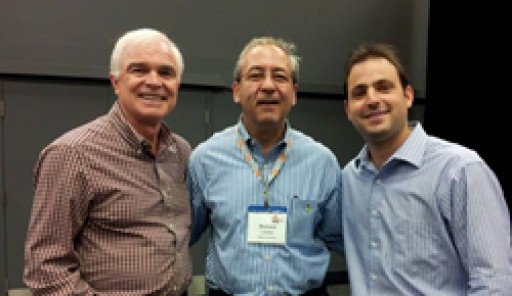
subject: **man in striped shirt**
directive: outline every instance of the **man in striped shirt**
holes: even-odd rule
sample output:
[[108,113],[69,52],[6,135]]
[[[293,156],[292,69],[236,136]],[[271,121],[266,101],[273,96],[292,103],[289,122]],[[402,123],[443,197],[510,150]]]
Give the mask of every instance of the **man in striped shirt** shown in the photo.
[[358,295],[512,295],[512,258],[510,216],[503,192],[495,175],[477,153],[467,148],[426,134],[420,122],[408,122],[408,110],[413,104],[414,92],[393,47],[385,44],[365,44],[353,51],[347,62],[345,107],[347,116],[367,143],[355,158],[346,165],[343,171],[343,221],[347,263],[351,293]]
[[191,281],[191,264],[189,253],[190,206],[185,183],[185,170],[191,148],[188,142],[168,128],[162,120],[176,105],[177,95],[184,66],[182,56],[175,44],[160,32],[150,29],[139,29],[125,33],[117,42],[111,56],[110,80],[117,98],[110,112],[63,135],[43,149],[35,167],[35,193],[26,242],[24,280],[35,295],[182,295]]
[[208,239],[206,266],[206,278],[210,296],[237,295],[304,295],[319,296],[328,295],[323,283],[330,261],[329,246],[341,251],[340,193],[341,170],[335,156],[327,147],[291,127],[286,118],[290,110],[297,102],[299,59],[294,53],[294,45],[280,39],[261,37],[250,41],[240,55],[234,72],[233,95],[234,101],[241,106],[242,114],[237,124],[217,133],[197,147],[191,155],[189,167],[193,214],[193,227],[191,241],[196,242],[207,228],[211,229]]

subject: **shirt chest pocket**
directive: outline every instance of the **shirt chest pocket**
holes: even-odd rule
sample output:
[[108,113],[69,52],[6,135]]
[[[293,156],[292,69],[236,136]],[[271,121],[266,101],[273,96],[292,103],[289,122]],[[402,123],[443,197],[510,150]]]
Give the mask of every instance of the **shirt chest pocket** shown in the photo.
[[314,233],[318,222],[319,212],[318,202],[309,200],[303,200],[296,198],[290,200],[288,220],[289,224],[287,234],[289,243],[303,244],[311,242],[314,237]]

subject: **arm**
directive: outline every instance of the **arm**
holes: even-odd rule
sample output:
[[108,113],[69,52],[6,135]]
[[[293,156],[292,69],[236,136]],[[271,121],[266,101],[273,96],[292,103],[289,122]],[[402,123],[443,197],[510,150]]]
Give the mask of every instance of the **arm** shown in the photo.
[[85,196],[85,180],[81,172],[79,155],[69,147],[53,146],[48,150],[43,151],[34,171],[35,191],[31,216],[29,224],[25,248],[25,263],[24,278],[25,282],[31,289],[34,295],[69,295],[73,294],[92,295],[94,291],[80,277],[79,261],[74,244],[87,216],[87,202]]
[[468,273],[468,295],[508,295],[512,289],[512,255],[510,217],[503,193],[496,177],[483,161],[469,163],[462,170],[457,185],[452,188],[453,223],[452,230],[455,236],[455,242],[459,250],[462,262]]
[[318,231],[319,235],[326,243],[330,249],[343,256],[344,254],[343,238],[342,233],[342,214],[341,210],[342,206],[342,198],[341,194],[342,190],[341,177],[341,170],[336,160],[331,169],[325,171],[331,176],[325,176],[322,180],[332,180],[323,185],[329,188],[327,199],[322,209],[322,219],[320,222]]
[[187,174],[187,180],[190,196],[192,219],[192,223],[190,243],[191,246],[199,240],[210,223],[208,209],[205,204],[203,190],[201,184],[205,184],[205,179],[201,173],[201,168],[197,159],[192,157],[188,165]]

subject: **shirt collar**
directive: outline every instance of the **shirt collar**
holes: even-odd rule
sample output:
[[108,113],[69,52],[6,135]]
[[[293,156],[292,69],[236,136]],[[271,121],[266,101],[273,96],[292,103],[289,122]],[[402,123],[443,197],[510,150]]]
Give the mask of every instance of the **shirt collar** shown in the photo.
[[[409,126],[413,128],[409,136],[406,140],[394,154],[388,159],[384,165],[394,160],[400,160],[409,163],[415,167],[419,167],[422,161],[423,156],[426,150],[427,140],[428,136],[424,130],[420,122],[416,121],[410,121]],[[363,147],[356,157],[355,163],[358,168],[361,165],[368,167],[371,162],[367,145],[364,145]]]
[[[109,112],[109,116],[114,126],[119,130],[121,135],[127,142],[131,147],[138,151],[142,148],[147,145],[148,141],[134,129],[132,125],[128,122],[121,110],[118,101],[116,101],[111,108]],[[171,150],[176,150],[176,146],[172,144],[175,142],[172,136],[172,133],[169,127],[162,121],[161,129],[159,131],[159,147],[163,148],[167,147]]]
[[[239,128],[240,134],[245,143],[250,147],[254,146],[254,144],[258,142],[257,141],[256,139],[252,139],[244,125],[242,119],[243,115],[240,115],[239,118],[237,128]],[[290,136],[291,126],[288,120],[289,119],[286,119],[285,126],[285,132],[284,136],[277,145],[285,147],[287,143],[286,141]]]

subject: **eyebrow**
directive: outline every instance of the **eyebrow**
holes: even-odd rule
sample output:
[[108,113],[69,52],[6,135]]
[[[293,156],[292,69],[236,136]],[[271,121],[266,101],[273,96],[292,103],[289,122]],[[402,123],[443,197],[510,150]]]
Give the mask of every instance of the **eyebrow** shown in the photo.
[[[263,71],[265,70],[265,66],[254,65],[256,66],[252,66],[246,71],[248,72],[256,70]],[[277,66],[270,68],[271,72],[275,72],[280,71],[287,72],[287,69],[282,67]]]
[[147,67],[148,65],[147,63],[141,62],[132,62],[127,65],[126,69],[129,70],[133,68],[140,67]]
[[395,84],[392,80],[384,78],[382,79],[380,79],[372,83],[372,85],[380,85],[384,84],[393,85]]
[[[149,63],[143,62],[133,62],[129,64],[128,64],[126,69],[129,70],[136,67],[144,67],[151,68],[151,66]],[[158,66],[155,68],[162,70],[162,69],[176,72],[176,68],[174,65],[170,64],[164,64],[160,65],[156,65]]]

